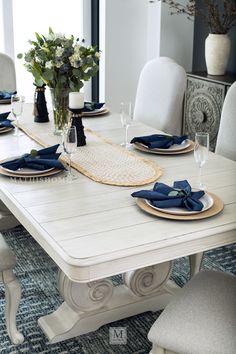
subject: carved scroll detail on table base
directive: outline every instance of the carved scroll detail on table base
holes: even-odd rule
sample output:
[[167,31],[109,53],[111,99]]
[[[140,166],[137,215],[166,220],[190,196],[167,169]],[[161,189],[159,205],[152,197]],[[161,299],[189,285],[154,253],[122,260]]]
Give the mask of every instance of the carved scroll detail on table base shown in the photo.
[[147,267],[140,269],[124,273],[123,278],[125,284],[134,294],[138,296],[142,296],[149,295],[158,291],[166,284],[170,276],[172,268],[172,262],[166,262],[164,263]]
[[179,288],[173,281],[169,280],[172,262],[167,262],[156,266],[146,267],[138,270],[125,273],[123,277],[125,284],[114,286],[110,279],[104,279],[87,283],[76,283],[72,281],[61,271],[59,271],[58,282],[58,286],[60,293],[65,300],[59,308],[51,314],[40,318],[38,322],[43,331],[46,335],[51,343],[55,343],[64,340],[96,330],[103,325],[112,322],[148,311],[157,311],[164,308],[169,302],[173,295]]

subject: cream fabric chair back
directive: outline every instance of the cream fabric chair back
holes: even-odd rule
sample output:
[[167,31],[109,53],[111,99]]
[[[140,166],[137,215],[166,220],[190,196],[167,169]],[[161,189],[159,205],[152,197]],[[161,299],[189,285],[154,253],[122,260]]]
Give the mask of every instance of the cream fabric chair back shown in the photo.
[[171,134],[180,134],[182,127],[182,115],[183,99],[186,86],[186,71],[172,59],[167,57],[160,57],[147,62],[141,72],[138,84],[134,109],[134,119],[142,122],[155,128]]
[[0,91],[15,91],[16,89],[16,77],[14,61],[8,55],[1,53],[0,54]]
[[236,161],[236,81],[229,89],[226,95],[221,115],[221,118],[215,153],[219,154],[232,160]]

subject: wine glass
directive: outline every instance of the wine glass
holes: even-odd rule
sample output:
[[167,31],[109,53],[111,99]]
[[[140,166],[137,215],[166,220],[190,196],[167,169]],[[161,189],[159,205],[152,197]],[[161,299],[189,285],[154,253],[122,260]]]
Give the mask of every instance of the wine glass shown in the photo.
[[24,135],[19,131],[19,118],[22,114],[23,110],[23,106],[25,101],[25,97],[20,95],[19,95],[16,94],[11,96],[11,109],[12,113],[14,116],[16,120],[16,128],[13,135],[16,136]]
[[125,140],[123,143],[119,144],[127,149],[128,149],[133,145],[129,143],[128,142],[128,129],[132,122],[133,117],[132,114],[132,103],[130,102],[122,102],[120,106],[120,113],[121,123],[122,125],[125,129]]
[[77,134],[76,127],[74,126],[69,126],[71,127],[66,127],[63,131],[63,146],[64,150],[68,156],[69,162],[69,169],[67,177],[71,179],[73,176],[72,177],[71,166],[71,161],[72,155],[76,152],[77,146]]
[[195,139],[194,154],[195,160],[198,166],[199,170],[199,177],[198,188],[202,190],[203,188],[204,190],[204,186],[202,182],[202,167],[206,162],[208,158],[209,148],[209,134],[204,132],[199,132],[195,134]]

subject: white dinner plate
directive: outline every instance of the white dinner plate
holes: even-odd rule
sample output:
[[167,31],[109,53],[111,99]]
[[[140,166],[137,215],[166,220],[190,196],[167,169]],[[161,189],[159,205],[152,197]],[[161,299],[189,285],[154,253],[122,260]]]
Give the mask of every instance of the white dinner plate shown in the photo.
[[153,206],[149,200],[145,200],[148,205],[154,209],[165,213],[177,215],[189,215],[194,214],[201,213],[209,209],[213,206],[214,201],[212,197],[209,194],[205,193],[202,198],[198,199],[203,203],[203,209],[200,211],[190,211],[184,208],[179,208],[175,207],[169,208],[160,208]]
[[[2,170],[15,175],[15,176],[19,175],[20,176],[32,176],[47,173],[55,169],[54,167],[49,168],[44,170],[36,170],[28,168],[21,168],[15,171],[10,169],[8,169],[2,166],[0,166]],[[17,157],[12,157],[1,161],[1,163],[9,161],[21,157],[19,156]]]
[[190,141],[188,139],[184,140],[181,144],[174,144],[170,146],[170,147],[166,149],[162,148],[155,148],[151,149],[146,146],[147,145],[141,144],[141,145],[150,150],[160,152],[169,152],[169,151],[171,152],[180,151],[185,149],[190,146]]

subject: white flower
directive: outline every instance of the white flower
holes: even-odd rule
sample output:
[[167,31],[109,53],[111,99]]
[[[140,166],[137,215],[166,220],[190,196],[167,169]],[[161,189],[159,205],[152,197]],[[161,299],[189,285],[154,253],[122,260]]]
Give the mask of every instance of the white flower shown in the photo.
[[100,59],[100,53],[98,52],[95,53],[95,58],[98,59]]
[[79,54],[80,52],[81,45],[77,44],[75,44],[74,48],[74,52],[75,54]]
[[49,33],[49,34],[45,36],[46,40],[55,41],[57,39],[64,39],[65,37],[65,35],[61,33]]
[[55,54],[57,57],[61,57],[64,51],[64,48],[58,46],[56,49]]
[[45,68],[50,69],[53,67],[53,62],[51,61],[49,61],[45,63]]
[[73,54],[73,55],[69,57],[69,60],[71,64],[74,68],[78,68],[80,65],[80,55],[76,53]]

